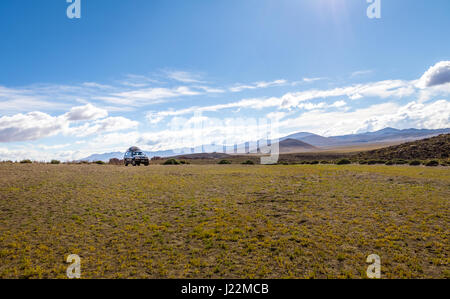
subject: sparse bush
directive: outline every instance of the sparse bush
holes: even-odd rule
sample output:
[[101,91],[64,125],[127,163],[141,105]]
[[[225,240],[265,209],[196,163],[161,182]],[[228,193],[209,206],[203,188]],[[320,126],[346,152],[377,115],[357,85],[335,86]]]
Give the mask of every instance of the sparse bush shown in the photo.
[[55,165],[60,164],[60,161],[58,160],[51,160],[50,164],[54,164]]
[[435,167],[439,166],[439,162],[435,160],[432,160],[428,162],[424,165],[426,166],[429,167]]
[[95,164],[101,165],[105,165],[106,163],[103,161],[94,161]]
[[400,159],[396,159],[398,160],[394,160],[394,163],[397,165],[403,165],[408,164],[408,161],[406,160]]
[[223,165],[228,164],[232,164],[232,162],[228,160],[222,160],[217,163]]
[[417,160],[414,160],[410,162],[409,165],[412,166],[417,166],[421,165],[421,162]]
[[114,165],[119,165],[123,164],[123,161],[116,158],[112,158],[109,160],[109,164]]
[[285,161],[279,161],[278,164],[281,165],[289,165],[289,162]]
[[351,164],[351,161],[347,159],[342,159],[340,160],[335,164],[340,165],[346,165]]
[[163,164],[164,165],[178,165],[181,163],[178,160],[174,159],[170,159],[166,160]]
[[396,164],[392,161],[388,161],[384,164],[386,165],[390,165],[388,166],[393,165]]
[[358,164],[364,165],[368,164],[368,161],[366,160],[361,160],[357,162],[360,163]]
[[252,160],[248,160],[242,163],[244,165],[254,165],[255,164]]
[[190,163],[184,160],[180,160],[182,161],[179,161],[179,163],[185,165],[189,165]]
[[383,160],[369,160],[367,164],[369,165],[384,164],[387,162]]
[[319,163],[321,164],[330,164],[330,161],[324,160]]
[[19,162],[22,164],[28,164],[32,163],[32,161],[28,159],[26,159]]
[[312,161],[308,164],[314,165],[319,164],[319,161],[315,160],[313,161]]

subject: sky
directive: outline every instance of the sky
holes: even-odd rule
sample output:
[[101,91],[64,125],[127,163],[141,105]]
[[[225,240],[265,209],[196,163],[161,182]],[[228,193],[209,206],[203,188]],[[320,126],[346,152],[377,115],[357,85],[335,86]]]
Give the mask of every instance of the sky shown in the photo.
[[81,18],[68,18],[66,0],[1,0],[0,5],[0,160],[18,160],[27,158],[40,161],[81,159],[95,153],[122,152],[133,145],[152,151],[211,143],[233,144],[267,136],[267,124],[271,124],[270,137],[279,137],[298,132],[309,132],[329,136],[375,131],[386,127],[438,129],[450,127],[450,2],[446,0],[381,0],[381,18],[368,18],[368,0],[94,0],[81,0]]

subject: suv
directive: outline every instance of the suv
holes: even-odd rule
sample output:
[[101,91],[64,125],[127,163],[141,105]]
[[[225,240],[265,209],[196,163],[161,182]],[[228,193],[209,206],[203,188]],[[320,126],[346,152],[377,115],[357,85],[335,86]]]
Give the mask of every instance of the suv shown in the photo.
[[139,148],[135,147],[130,147],[124,156],[124,163],[126,167],[130,164],[134,166],[140,166],[140,164],[144,164],[146,166],[150,165],[149,164],[149,159]]

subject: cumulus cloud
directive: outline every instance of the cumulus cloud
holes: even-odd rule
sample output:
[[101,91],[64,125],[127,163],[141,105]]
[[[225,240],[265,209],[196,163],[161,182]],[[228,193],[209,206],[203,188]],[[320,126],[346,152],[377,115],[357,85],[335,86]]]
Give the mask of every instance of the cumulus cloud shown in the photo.
[[450,61],[441,61],[428,69],[419,80],[417,84],[418,87],[421,88],[431,87],[445,84],[450,82]]
[[123,117],[111,117],[99,120],[89,123],[84,124],[86,125],[70,128],[65,132],[80,137],[84,137],[95,134],[107,132],[111,132],[129,129],[137,127],[139,123],[128,119]]
[[57,117],[53,117],[47,114],[40,112],[31,112],[26,114],[18,114],[11,116],[5,116],[0,118],[0,142],[5,142],[24,141],[35,140],[54,135],[60,132],[67,124],[61,119]]
[[106,117],[108,114],[107,110],[101,109],[96,107],[91,104],[88,104],[84,106],[74,107],[66,114],[67,119],[70,121],[77,121],[92,120]]
[[[11,142],[32,141],[59,134],[81,136],[85,136],[105,132],[112,132],[137,127],[139,123],[123,117],[112,117],[104,118],[107,114],[107,112],[92,105],[87,105],[73,108],[67,113],[58,116],[54,116],[41,112],[32,112],[25,114],[20,113],[10,116],[4,116],[0,118],[0,142]],[[84,121],[83,125],[72,127],[70,125],[80,121]]]

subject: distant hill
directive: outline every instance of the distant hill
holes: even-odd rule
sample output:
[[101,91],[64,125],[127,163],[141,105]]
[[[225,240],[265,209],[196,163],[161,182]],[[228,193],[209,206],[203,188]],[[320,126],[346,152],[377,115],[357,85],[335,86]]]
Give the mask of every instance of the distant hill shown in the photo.
[[384,159],[388,160],[395,159],[416,159],[420,160],[431,159],[446,159],[450,157],[450,133],[437,136],[417,141],[405,143],[400,145],[360,153],[356,156],[361,159]]
[[232,156],[224,153],[197,153],[195,154],[187,154],[176,156],[172,157],[174,158],[179,159],[223,159],[229,158]]
[[122,159],[123,159],[124,153],[118,152],[110,152],[112,153],[96,154],[90,155],[90,156],[79,160],[82,161],[91,161],[89,162],[98,161],[104,161],[106,162],[113,158]]
[[329,146],[333,144],[333,141],[329,138],[321,136],[316,134],[305,132],[300,132],[302,133],[298,133],[290,135],[280,139],[280,140],[293,139],[302,141],[316,147],[324,147]]
[[318,148],[300,140],[290,138],[280,141],[279,144],[280,153],[292,153],[297,152],[295,153],[314,151],[314,150],[318,150]]
[[[108,162],[111,158],[123,159],[125,152],[111,152],[113,153],[95,154],[94,154],[82,159],[79,160],[82,161],[91,161],[89,162],[98,161],[103,161]],[[160,151],[150,152],[144,151],[144,152],[147,156],[151,158],[156,156],[163,157],[167,157],[176,155],[176,152],[172,150],[168,150],[166,151]]]
[[373,132],[359,134],[331,137],[332,140],[339,144],[349,145],[350,144],[378,143],[385,142],[400,141],[404,142],[408,141],[412,141],[435,136],[437,135],[450,133],[450,129],[429,130],[425,129],[410,129],[400,130],[392,128],[385,128],[385,129]]
[[404,142],[417,140],[435,136],[442,134],[446,134],[450,133],[450,129],[426,130],[428,129],[410,129],[400,130],[392,128],[386,128],[379,131],[330,137],[325,137],[318,135],[304,132],[291,135],[285,138],[294,138],[310,144],[317,147],[326,148],[370,144],[376,143],[399,142]]
[[[373,132],[338,136],[326,137],[307,132],[301,132],[289,135],[280,139],[280,153],[308,152],[318,150],[327,150],[342,147],[349,146],[370,145],[387,143],[396,144],[423,139],[443,134],[450,134],[450,129],[426,130],[428,129],[410,129],[400,130],[392,128],[385,128],[385,129]],[[80,160],[91,161],[108,161],[112,158],[122,159],[124,154],[120,152],[111,152],[113,153],[95,154]],[[180,155],[179,153],[191,153],[191,149],[169,149],[171,150],[149,152],[145,152],[150,158],[155,156],[164,157],[170,157]],[[248,147],[248,142],[237,146],[240,153],[244,153]],[[218,148],[207,145],[203,145],[203,148]],[[226,149],[233,151],[235,147],[231,146]]]

